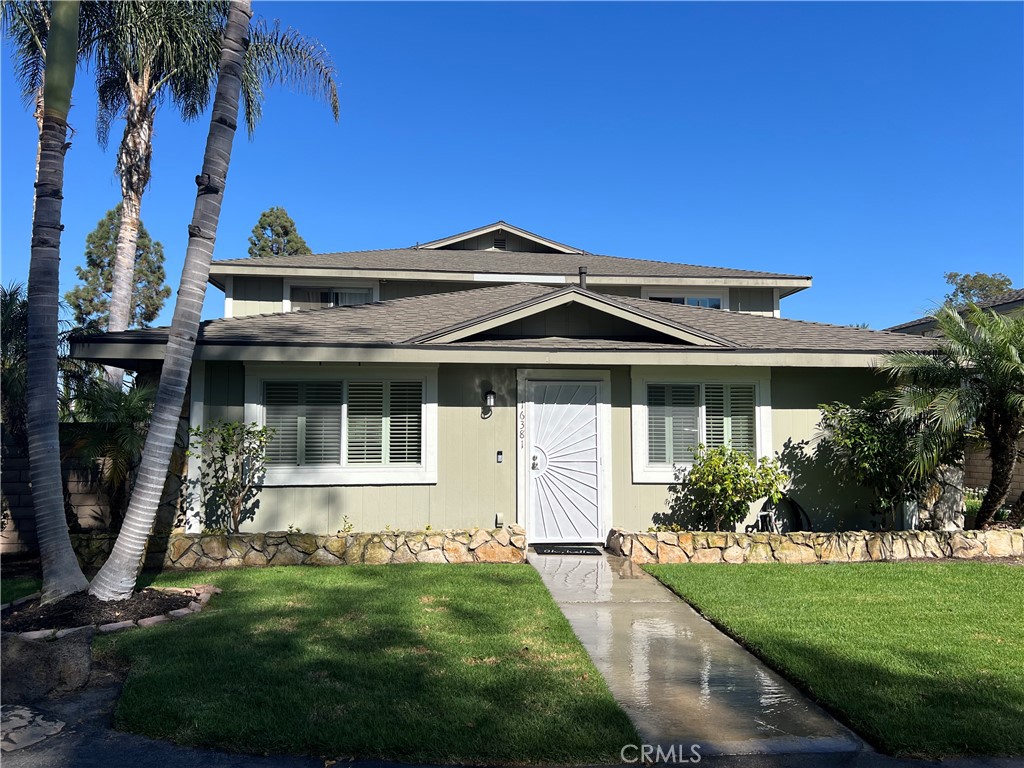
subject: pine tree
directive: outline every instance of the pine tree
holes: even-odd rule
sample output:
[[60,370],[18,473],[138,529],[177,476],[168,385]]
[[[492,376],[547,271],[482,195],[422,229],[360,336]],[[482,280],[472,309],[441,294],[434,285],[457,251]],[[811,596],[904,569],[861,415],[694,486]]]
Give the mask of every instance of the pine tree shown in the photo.
[[253,229],[249,241],[250,245],[248,251],[251,258],[261,258],[271,256],[312,254],[311,250],[303,238],[298,234],[296,224],[283,207],[272,207],[262,213],[257,224]]
[[[114,262],[120,225],[120,204],[108,212],[86,239],[85,266],[76,266],[77,277],[84,282],[65,294],[65,299],[74,312],[75,321],[79,326],[103,329],[107,327],[110,293],[112,289]],[[141,222],[136,250],[132,315],[130,324],[134,327],[147,327],[158,315],[171,290],[165,283],[164,255],[161,243],[153,240]]]

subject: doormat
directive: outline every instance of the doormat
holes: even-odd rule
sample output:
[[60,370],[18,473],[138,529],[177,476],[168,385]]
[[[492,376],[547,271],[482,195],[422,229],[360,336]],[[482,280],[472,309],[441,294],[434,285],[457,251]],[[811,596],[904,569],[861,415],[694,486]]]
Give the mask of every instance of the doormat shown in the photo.
[[564,545],[537,544],[532,546],[537,555],[600,555],[603,553],[598,548],[590,546]]

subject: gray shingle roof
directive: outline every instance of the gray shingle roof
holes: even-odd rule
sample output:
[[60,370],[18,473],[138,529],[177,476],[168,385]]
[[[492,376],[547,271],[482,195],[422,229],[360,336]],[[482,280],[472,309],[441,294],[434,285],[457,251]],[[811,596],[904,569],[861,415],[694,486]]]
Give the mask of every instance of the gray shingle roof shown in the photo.
[[[989,300],[976,303],[978,307],[998,311],[1004,307],[1011,309],[1016,305],[1024,305],[1024,289],[1014,289]],[[934,317],[926,316],[890,327],[885,330],[895,332],[914,329],[918,326],[923,326],[922,331],[934,326]]]
[[[521,283],[400,299],[372,304],[215,320],[202,323],[198,343],[254,346],[423,346],[414,339],[510,310],[577,288],[555,288]],[[639,340],[572,338],[466,340],[437,346],[470,348],[520,346],[558,350],[579,349],[681,349],[884,353],[899,350],[924,350],[932,348],[935,342],[915,336],[747,314],[594,293],[590,294],[619,307],[638,310],[662,318],[670,324],[719,339],[724,346],[692,347],[683,342]],[[160,343],[166,339],[166,327],[102,335],[102,341],[142,341]]]
[[404,248],[397,249],[270,257],[259,259],[244,258],[214,261],[214,272],[225,275],[225,267],[268,267],[294,269],[347,269],[373,271],[409,271],[543,275],[576,277],[580,266],[587,266],[590,276],[623,277],[735,278],[810,280],[807,276],[675,263],[604,255]]

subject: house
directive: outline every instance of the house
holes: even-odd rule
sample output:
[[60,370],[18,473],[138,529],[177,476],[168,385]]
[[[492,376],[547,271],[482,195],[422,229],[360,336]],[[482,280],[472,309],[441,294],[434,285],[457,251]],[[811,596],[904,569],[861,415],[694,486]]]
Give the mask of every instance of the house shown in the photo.
[[[820,402],[857,399],[882,383],[872,367],[887,351],[930,348],[932,342],[911,336],[782,319],[782,300],[811,286],[810,277],[599,255],[500,222],[404,249],[214,261],[210,281],[225,292],[225,318],[203,323],[195,353],[189,408],[191,425],[242,419],[274,428],[259,509],[248,530],[299,529],[332,533],[350,523],[356,530],[470,527],[520,522],[533,542],[601,542],[612,526],[644,531],[664,508],[674,466],[688,463],[697,444],[729,444],[758,457],[781,453],[795,474],[793,492],[820,530],[867,525],[855,492],[840,488],[814,451]],[[144,372],[159,367],[167,330],[156,328],[77,339],[75,355]]]
[[[1024,309],[1024,289],[1015,289],[1002,294],[992,299],[980,302],[976,305],[983,309],[997,312],[998,314],[1007,315]],[[929,337],[939,336],[933,316],[926,316],[885,329],[891,332],[910,334]]]

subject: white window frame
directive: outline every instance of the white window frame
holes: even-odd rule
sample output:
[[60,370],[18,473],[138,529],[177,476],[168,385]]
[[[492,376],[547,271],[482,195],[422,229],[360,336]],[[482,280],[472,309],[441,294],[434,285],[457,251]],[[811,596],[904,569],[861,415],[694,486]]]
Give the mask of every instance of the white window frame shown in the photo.
[[729,311],[729,293],[728,289],[705,288],[681,286],[641,286],[641,298],[647,300],[662,298],[720,298],[722,310]]
[[[318,365],[299,365],[245,364],[245,421],[263,426],[265,422],[265,407],[263,403],[264,383],[270,381],[297,381],[324,380],[339,381],[346,384],[342,408],[342,442],[341,465],[283,466],[268,465],[264,483],[265,487],[298,486],[421,485],[438,483],[438,390],[436,366],[399,367],[357,367]],[[347,383],[355,380],[417,380],[423,382],[424,397],[422,411],[421,463],[417,465],[398,464],[390,465],[347,465]]]
[[699,442],[706,443],[706,408],[704,404],[704,386],[711,384],[742,384],[753,385],[755,390],[755,429],[756,459],[772,455],[771,410],[771,382],[770,369],[755,368],[742,370],[724,368],[714,369],[659,367],[632,367],[631,425],[631,447],[633,483],[668,484],[675,481],[674,474],[675,467],[688,467],[692,464],[687,462],[669,466],[648,464],[648,421],[647,388],[649,384],[668,384],[701,385],[698,421]]
[[342,291],[348,289],[367,289],[371,291],[371,302],[378,302],[380,298],[380,280],[329,279],[317,278],[310,279],[292,278],[283,278],[282,312],[291,312],[291,292],[293,287],[307,287]]

